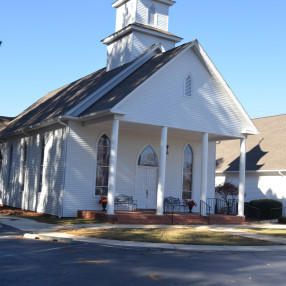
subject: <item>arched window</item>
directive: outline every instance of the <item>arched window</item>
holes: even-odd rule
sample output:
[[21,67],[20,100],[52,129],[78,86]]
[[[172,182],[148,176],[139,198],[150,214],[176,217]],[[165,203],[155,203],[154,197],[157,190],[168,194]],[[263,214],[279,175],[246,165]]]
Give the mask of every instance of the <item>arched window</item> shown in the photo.
[[108,182],[109,168],[110,146],[110,141],[108,137],[104,134],[99,140],[97,148],[97,159],[96,180],[96,184],[95,195],[102,195],[106,196],[108,193]]
[[141,166],[145,166],[158,167],[159,163],[158,162],[158,158],[154,149],[149,145],[144,148],[144,149],[141,153],[138,160],[138,165]]
[[1,147],[0,145],[0,173],[1,173],[3,161],[3,157]]
[[192,80],[190,75],[188,75],[185,81],[185,96],[191,96],[192,94]]
[[27,166],[27,151],[28,149],[27,142],[28,141],[24,140],[23,150],[23,154],[22,169],[22,178],[21,191],[24,191],[25,181],[26,172]]
[[41,144],[40,166],[39,179],[39,185],[38,192],[40,193],[42,190],[43,180],[44,164],[45,151],[46,143],[45,137],[43,135],[42,139]]
[[11,174],[12,170],[13,156],[13,146],[11,143],[10,150],[9,164],[8,173],[8,189],[11,190]]
[[190,145],[187,145],[184,151],[184,155],[183,172],[183,188],[182,195],[183,199],[191,199],[192,197],[192,179],[193,159],[193,152]]
[[155,24],[156,20],[156,13],[154,5],[152,4],[149,8],[148,21],[149,25],[155,26],[156,22]]

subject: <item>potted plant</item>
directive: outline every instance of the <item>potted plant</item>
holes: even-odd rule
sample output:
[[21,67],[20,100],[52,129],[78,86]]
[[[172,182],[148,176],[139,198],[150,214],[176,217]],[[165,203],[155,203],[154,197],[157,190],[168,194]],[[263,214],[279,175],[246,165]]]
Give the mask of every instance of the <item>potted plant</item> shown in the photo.
[[196,202],[192,200],[190,200],[184,199],[185,203],[189,208],[189,212],[192,213],[192,210],[194,206],[197,206]]
[[108,202],[107,197],[103,196],[102,195],[98,203],[102,205],[103,209],[103,211],[106,211],[106,207],[107,203]]

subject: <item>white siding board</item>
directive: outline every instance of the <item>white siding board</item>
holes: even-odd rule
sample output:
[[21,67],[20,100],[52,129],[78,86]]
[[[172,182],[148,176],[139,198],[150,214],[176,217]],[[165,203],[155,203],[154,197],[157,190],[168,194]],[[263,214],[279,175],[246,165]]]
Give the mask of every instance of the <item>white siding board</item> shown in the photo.
[[156,27],[163,30],[168,31],[168,25],[169,7],[168,5],[154,1],[148,0],[141,0],[137,2],[136,22],[146,25],[148,25],[148,10],[152,3],[154,6],[157,14],[157,18],[158,18]]
[[[65,191],[64,206],[64,216],[71,217],[76,215],[77,210],[100,210],[101,206],[98,203],[99,197],[94,195],[95,185],[96,163],[96,146],[98,138],[104,133],[110,136],[110,127],[105,127],[101,125],[87,128],[77,123],[70,124],[70,136],[68,141]],[[160,139],[160,133],[120,128],[119,133],[116,185],[116,194],[124,194],[133,196],[133,198],[137,199],[136,186],[136,174],[138,157],[145,146],[151,144],[159,157]],[[187,144],[191,145],[194,151],[193,199],[199,204],[200,193],[201,155],[201,140],[190,137],[169,136],[168,138],[169,149],[170,153],[167,157],[166,176],[166,183],[165,196],[182,197],[183,157],[184,148]],[[215,164],[212,143],[210,143],[210,154],[209,171],[213,173]],[[213,190],[214,184],[214,175],[210,174],[208,178],[208,186],[210,194]]]
[[133,43],[132,47],[131,60],[137,57],[142,53],[144,52],[154,44],[160,42],[164,48],[165,50],[169,50],[175,47],[175,43],[174,42],[153,36],[149,35],[139,32],[133,32]]
[[[261,199],[273,199],[278,200],[282,202],[284,207],[286,207],[286,193],[285,189],[286,183],[286,176],[276,175],[262,175],[257,173],[255,174],[246,174],[245,192],[246,192],[245,199],[246,203],[252,200]],[[239,175],[231,174],[233,175],[216,175],[216,185],[222,184],[226,181],[231,183],[237,186],[239,185]]]
[[[212,77],[193,51],[194,50],[190,50],[176,57],[173,61],[161,68],[158,72],[143,83],[118,105],[114,110],[120,112],[128,114],[122,119],[127,121],[171,127],[182,129],[207,132],[232,136],[241,136],[241,132],[248,124],[246,121],[241,119],[240,114],[234,103],[219,84]],[[184,81],[187,74],[191,74],[193,81],[193,95],[190,97],[184,97]]]
[[107,47],[107,70],[110,70],[117,67],[127,63],[132,60],[131,59],[131,54],[132,38],[133,36],[134,35],[130,34],[126,36],[111,44]]
[[[118,31],[127,26],[130,24],[135,22],[135,1],[133,0],[131,1],[129,1],[117,8],[116,15],[116,31]],[[127,13],[128,11],[128,15]]]
[[[55,129],[57,130],[42,132],[50,138],[46,152],[46,160],[44,170],[43,183],[43,190],[41,194],[38,193],[40,160],[40,134],[31,135],[28,139],[28,147],[27,164],[25,180],[25,188],[23,192],[21,190],[22,179],[20,175],[22,168],[22,150],[23,146],[21,138],[11,140],[6,145],[5,160],[5,164],[0,181],[3,204],[23,209],[47,213],[47,214],[60,215],[61,211],[61,204],[60,200],[63,189],[63,172],[64,152],[63,129]],[[8,176],[9,160],[9,147],[12,142],[14,147],[13,160],[11,172],[11,186],[9,190],[7,180]]]

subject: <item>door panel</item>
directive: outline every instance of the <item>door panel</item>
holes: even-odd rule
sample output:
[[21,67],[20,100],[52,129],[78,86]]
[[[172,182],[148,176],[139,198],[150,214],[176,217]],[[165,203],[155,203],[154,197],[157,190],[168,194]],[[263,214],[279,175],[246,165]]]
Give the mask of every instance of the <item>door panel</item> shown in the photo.
[[158,174],[158,169],[153,167],[138,167],[137,170],[137,194],[138,208],[149,209],[156,209],[157,191],[157,183],[158,177],[157,172]]

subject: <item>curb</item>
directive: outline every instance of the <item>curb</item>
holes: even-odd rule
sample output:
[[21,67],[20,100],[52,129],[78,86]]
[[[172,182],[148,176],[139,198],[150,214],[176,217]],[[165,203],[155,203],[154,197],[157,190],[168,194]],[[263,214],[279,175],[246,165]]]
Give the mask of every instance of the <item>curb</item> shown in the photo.
[[37,234],[25,233],[23,236],[24,239],[32,239],[48,241],[58,242],[65,243],[72,243],[73,241],[73,239],[69,238],[65,238],[53,236],[43,235]]

